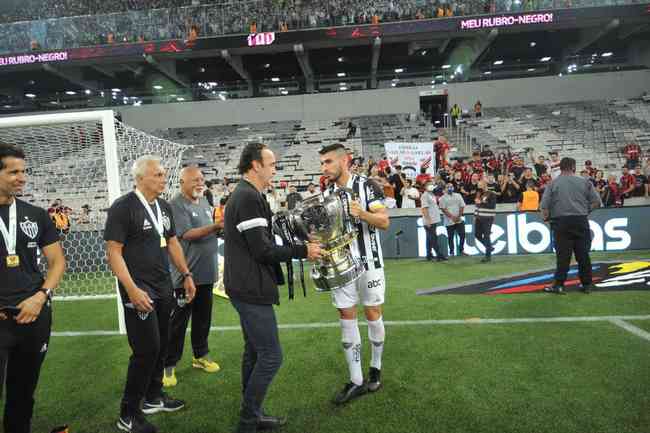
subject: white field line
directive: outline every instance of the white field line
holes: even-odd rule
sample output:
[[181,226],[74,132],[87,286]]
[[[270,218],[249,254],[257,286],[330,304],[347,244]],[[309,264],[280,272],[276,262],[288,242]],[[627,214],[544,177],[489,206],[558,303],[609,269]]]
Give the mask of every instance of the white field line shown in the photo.
[[[626,316],[594,316],[519,318],[489,319],[474,318],[442,320],[420,320],[384,321],[385,325],[389,327],[398,326],[425,326],[458,325],[511,324],[528,323],[551,323],[574,322],[609,322],[621,327],[641,337],[650,341],[650,334],[645,331],[626,322],[626,320],[650,320],[650,315],[628,315]],[[279,324],[280,329],[291,329],[296,330],[330,328],[339,328],[339,322],[316,322],[312,323]],[[118,330],[99,330],[97,331],[85,331],[53,332],[51,336],[58,337],[101,336],[109,336],[120,335]],[[240,331],[240,326],[211,326],[211,331],[223,332],[230,331]],[[366,326],[366,322],[359,322],[361,326]]]
[[624,320],[619,318],[611,319],[610,322],[643,339],[650,341],[650,333]]

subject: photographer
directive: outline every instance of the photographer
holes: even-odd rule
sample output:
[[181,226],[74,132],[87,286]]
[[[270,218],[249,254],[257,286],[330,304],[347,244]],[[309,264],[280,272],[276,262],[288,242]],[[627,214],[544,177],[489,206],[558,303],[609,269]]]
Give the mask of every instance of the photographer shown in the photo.
[[501,197],[503,203],[517,203],[519,197],[520,185],[515,181],[515,177],[514,173],[509,173],[502,179],[501,190]]

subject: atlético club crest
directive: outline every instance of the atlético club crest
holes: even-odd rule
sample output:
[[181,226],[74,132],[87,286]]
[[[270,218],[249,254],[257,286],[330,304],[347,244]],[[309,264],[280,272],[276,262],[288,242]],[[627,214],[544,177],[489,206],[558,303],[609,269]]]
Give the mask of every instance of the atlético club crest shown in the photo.
[[19,225],[23,233],[28,237],[33,240],[35,239],[38,234],[38,224],[35,222],[30,221],[28,217],[25,217],[25,221],[20,223]]
[[163,214],[163,225],[165,229],[165,230],[169,231],[171,227],[171,223],[169,217],[165,214]]

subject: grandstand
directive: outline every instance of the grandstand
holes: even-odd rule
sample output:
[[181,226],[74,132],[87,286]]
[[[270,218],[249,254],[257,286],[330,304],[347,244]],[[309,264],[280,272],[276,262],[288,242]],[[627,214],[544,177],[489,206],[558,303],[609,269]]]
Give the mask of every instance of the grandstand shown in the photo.
[[[410,113],[342,118],[323,121],[307,121],[259,123],[195,128],[176,128],[153,133],[193,147],[184,154],[183,164],[194,164],[204,167],[207,179],[237,179],[238,150],[243,143],[250,141],[265,141],[278,156],[278,181],[293,184],[303,191],[309,183],[317,183],[320,176],[316,150],[335,141],[344,143],[360,156],[377,160],[384,152],[384,144],[391,141],[432,142],[441,134],[448,135],[455,150],[450,157],[469,157],[472,151],[480,151],[486,144],[495,152],[532,153],[546,155],[553,151],[575,159],[580,167],[588,160],[608,173],[619,174],[625,159],[622,149],[631,142],[637,142],[645,152],[650,152],[650,104],[639,100],[615,100],[489,108],[481,119],[468,118],[460,125],[460,131],[433,127],[430,122]],[[347,138],[347,125],[350,120],[359,127],[355,138]]]

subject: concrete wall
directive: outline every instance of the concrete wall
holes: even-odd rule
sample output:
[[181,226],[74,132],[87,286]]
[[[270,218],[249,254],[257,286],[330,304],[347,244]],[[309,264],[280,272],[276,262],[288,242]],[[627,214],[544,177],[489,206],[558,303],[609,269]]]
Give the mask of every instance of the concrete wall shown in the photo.
[[[414,87],[335,93],[263,98],[166,104],[120,108],[124,121],[132,126],[146,131],[174,127],[191,127],[293,120],[326,120],[349,116],[418,112],[420,91],[433,90],[429,87]],[[485,108],[518,105],[555,103],[588,100],[638,97],[642,92],[650,90],[650,70],[634,71],[502,80],[449,84],[447,88],[450,106],[455,103],[466,109],[470,109],[478,98]]]
[[120,109],[124,120],[127,124],[146,131],[163,128],[185,127],[253,123],[273,121],[304,120],[326,120],[349,116],[417,112],[419,108],[419,101],[416,90],[412,89],[408,92],[397,91],[393,89],[348,92],[324,94],[303,95],[220,101],[209,101],[153,105]]
[[488,81],[453,84],[448,86],[450,106],[457,102],[462,108],[471,108],[479,98],[485,108],[521,105],[558,103],[565,102],[637,97],[645,91],[650,90],[650,70],[572,75]]

